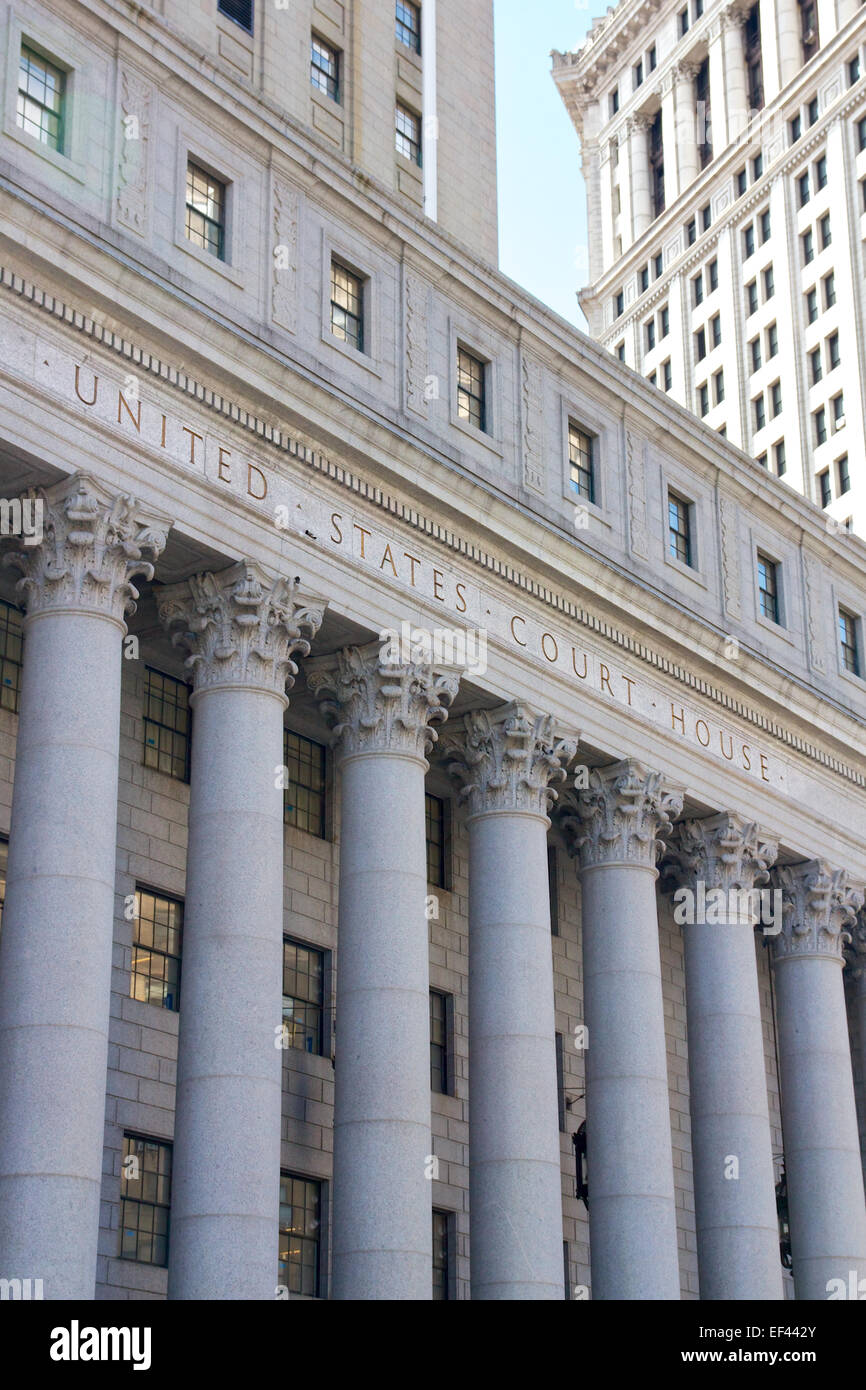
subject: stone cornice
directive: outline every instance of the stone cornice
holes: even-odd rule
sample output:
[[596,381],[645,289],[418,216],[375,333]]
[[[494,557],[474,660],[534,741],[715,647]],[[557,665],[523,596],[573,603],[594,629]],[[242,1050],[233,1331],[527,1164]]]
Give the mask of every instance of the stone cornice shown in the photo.
[[[669,659],[625,631],[506,562],[341,464],[320,450],[311,447],[156,356],[5,267],[0,267],[0,287],[109,351],[257,438],[262,445],[271,447],[476,566],[526,594],[544,606],[572,620],[776,740],[855,785],[866,788],[866,774],[706,679],[695,674],[691,666]],[[860,549],[864,543],[853,536],[841,535],[833,541]],[[791,492],[790,503],[793,508],[803,501]]]

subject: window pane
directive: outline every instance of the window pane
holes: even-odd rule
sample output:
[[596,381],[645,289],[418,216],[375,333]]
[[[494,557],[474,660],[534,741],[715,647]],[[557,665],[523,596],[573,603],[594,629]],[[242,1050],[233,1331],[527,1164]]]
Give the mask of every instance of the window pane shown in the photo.
[[320,1056],[323,1050],[324,976],[324,952],[287,938],[283,940],[283,1041],[289,1047]]
[[22,44],[19,65],[17,108],[17,125],[46,146],[63,153],[63,122],[66,74],[27,46]]
[[220,259],[224,258],[225,200],[226,186],[190,160],[187,169],[186,192],[186,236],[195,245]]

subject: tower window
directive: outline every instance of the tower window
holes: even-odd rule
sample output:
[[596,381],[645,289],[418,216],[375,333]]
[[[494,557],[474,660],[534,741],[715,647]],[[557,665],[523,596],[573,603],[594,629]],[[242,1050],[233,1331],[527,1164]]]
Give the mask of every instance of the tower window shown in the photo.
[[64,121],[66,86],[66,73],[23,43],[20,54],[17,101],[17,125],[43,144],[59,153],[64,153]]

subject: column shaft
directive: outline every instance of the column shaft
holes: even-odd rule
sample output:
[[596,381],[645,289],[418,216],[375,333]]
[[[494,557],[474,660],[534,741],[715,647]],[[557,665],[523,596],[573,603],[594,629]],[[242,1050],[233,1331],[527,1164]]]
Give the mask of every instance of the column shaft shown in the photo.
[[628,125],[629,135],[628,151],[631,193],[633,240],[637,240],[647,228],[652,220],[651,180],[650,175],[648,133],[646,123],[643,119],[639,118],[630,121]]
[[675,154],[679,168],[679,190],[684,191],[698,176],[700,168],[698,149],[694,79],[695,68],[690,65],[681,65],[674,70],[674,92],[676,115],[676,137]]
[[3,1064],[0,1085],[0,1240],[3,1276],[41,1278],[48,1298],[91,1300],[94,1296],[103,1143],[114,907],[122,625],[97,615],[43,613],[26,622],[23,670],[0,977],[0,1028]]
[[432,1293],[432,1210],[429,1156],[432,1152],[429,1051],[429,947],[425,915],[426,869],[423,759],[380,751],[351,756],[343,761],[340,846],[340,895],[334,1150],[333,1297],[344,1300],[430,1300]]
[[203,691],[193,696],[194,709],[184,943],[183,992],[179,1038],[169,1297],[177,1299],[273,1299],[276,1285],[280,1166],[281,1052],[276,1034],[281,1014],[283,847],[282,793],[275,784],[275,770],[282,762],[282,725],[285,700],[271,692],[227,688]]
[[654,868],[610,863],[582,870],[583,992],[589,1042],[586,1057],[586,1089],[592,1294],[594,1299],[677,1300],[680,1296],[669,1099]]
[[776,12],[777,18],[779,69],[780,85],[782,89],[796,77],[803,65],[800,10],[796,0],[777,0]]
[[715,153],[721,153],[721,136],[725,135],[725,146],[733,143],[739,139],[748,126],[749,118],[749,106],[742,24],[731,13],[722,16],[722,39],[724,50],[724,67],[725,71],[724,100],[725,128],[721,130],[721,122],[716,122],[720,138]]

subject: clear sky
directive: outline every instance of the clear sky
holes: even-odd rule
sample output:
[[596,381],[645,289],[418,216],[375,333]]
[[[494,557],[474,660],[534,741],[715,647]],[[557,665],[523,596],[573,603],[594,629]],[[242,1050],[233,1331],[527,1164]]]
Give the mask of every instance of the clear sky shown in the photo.
[[500,269],[570,321],[585,329],[585,322],[576,300],[576,289],[588,280],[585,195],[580,170],[578,137],[550,75],[552,49],[569,50],[580,44],[594,16],[606,13],[606,0],[494,0],[496,56]]

